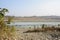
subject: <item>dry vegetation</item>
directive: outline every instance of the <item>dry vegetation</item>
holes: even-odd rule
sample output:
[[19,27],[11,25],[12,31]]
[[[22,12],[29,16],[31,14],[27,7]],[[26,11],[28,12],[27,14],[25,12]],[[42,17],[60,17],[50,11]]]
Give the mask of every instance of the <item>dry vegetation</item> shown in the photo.
[[36,32],[44,32],[53,31],[51,32],[55,31],[59,31],[60,33],[60,28],[56,27],[58,28],[52,27],[44,27],[46,28],[42,28],[36,29],[28,30],[25,32],[23,33],[27,33]]
[[5,23],[4,19],[6,11],[7,12],[9,11],[5,8],[0,8],[0,40],[15,40],[16,36],[15,38],[15,30],[14,26],[9,26]]

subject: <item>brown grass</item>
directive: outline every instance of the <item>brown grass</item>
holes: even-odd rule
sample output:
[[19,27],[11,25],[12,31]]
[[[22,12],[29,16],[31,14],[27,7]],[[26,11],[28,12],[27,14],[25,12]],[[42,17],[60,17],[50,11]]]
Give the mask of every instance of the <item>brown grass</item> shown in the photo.
[[60,28],[57,28],[53,27],[55,28],[50,27],[46,27],[44,28],[35,29],[31,30],[28,30],[23,33],[27,33],[36,32],[42,32],[53,31],[51,32],[56,31],[60,31]]

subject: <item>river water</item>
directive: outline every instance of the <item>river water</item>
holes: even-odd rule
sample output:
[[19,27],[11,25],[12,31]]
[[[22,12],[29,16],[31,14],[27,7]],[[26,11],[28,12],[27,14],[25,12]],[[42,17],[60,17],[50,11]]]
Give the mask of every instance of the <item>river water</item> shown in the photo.
[[60,22],[13,22],[9,25],[19,26],[22,27],[23,25],[23,27],[27,26],[25,27],[29,26],[27,27],[34,26],[40,26],[44,24],[47,25],[55,25],[56,26],[57,24],[57,27],[59,23],[60,25]]
[[11,25],[37,25],[46,24],[50,25],[48,24],[52,25],[55,25],[60,24],[60,22],[12,22]]

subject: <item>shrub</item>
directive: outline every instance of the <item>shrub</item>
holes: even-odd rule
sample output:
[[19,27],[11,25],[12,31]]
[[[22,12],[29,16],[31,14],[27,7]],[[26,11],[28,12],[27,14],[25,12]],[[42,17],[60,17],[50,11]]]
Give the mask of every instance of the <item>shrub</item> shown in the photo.
[[7,39],[8,40],[10,37],[10,39],[14,37],[12,36],[16,37],[14,35],[15,30],[13,26],[11,27],[6,25],[5,20],[4,22],[5,13],[9,11],[8,10],[4,8],[1,9],[0,7],[0,38],[3,38],[0,40],[4,39],[3,40]]

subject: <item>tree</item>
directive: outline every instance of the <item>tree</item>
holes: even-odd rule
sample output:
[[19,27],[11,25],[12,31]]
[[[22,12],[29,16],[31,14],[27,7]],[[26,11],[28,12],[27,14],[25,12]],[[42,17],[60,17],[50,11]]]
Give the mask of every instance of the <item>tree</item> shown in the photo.
[[4,17],[6,12],[8,12],[8,9],[4,8],[0,8],[0,28],[3,28],[5,26]]
[[0,22],[3,21],[4,21],[4,16],[7,11],[8,13],[8,9],[4,8],[0,8]]

